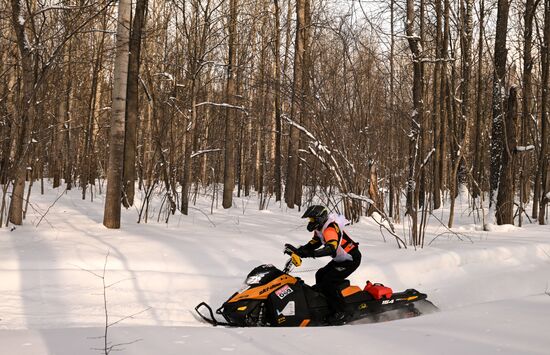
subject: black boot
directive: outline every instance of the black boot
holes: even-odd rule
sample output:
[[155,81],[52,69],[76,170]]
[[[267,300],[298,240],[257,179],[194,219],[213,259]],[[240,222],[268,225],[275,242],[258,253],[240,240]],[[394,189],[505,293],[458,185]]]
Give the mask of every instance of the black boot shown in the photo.
[[336,311],[328,316],[326,320],[331,325],[341,325],[345,324],[347,320],[347,316],[345,312],[341,311]]

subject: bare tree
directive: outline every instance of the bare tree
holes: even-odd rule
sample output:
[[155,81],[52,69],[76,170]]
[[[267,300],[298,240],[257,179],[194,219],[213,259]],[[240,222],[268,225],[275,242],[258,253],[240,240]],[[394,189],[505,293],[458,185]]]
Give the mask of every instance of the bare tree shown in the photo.
[[[540,0],[527,0],[525,4],[524,23],[523,48],[523,64],[522,87],[523,90],[522,99],[520,141],[521,146],[527,146],[527,140],[531,119],[533,112],[533,102],[532,73],[534,64],[532,52],[533,38],[533,22],[537,5]],[[519,225],[522,226],[522,214],[524,205],[529,199],[530,189],[529,172],[531,169],[529,161],[527,161],[525,156],[521,156],[519,191],[520,194],[519,199],[520,206],[519,221]],[[537,204],[534,199],[533,205]]]
[[[236,131],[235,127],[236,123],[237,113],[233,107],[228,107],[226,110],[225,147],[224,172],[223,207],[227,209],[232,206],[233,196],[233,192],[235,184],[235,153]],[[236,72],[236,55],[237,45],[236,41],[237,31],[237,0],[230,0],[229,7],[230,14],[229,19],[229,50],[227,72],[227,86],[226,91],[227,103],[234,106],[237,93]]]
[[[304,91],[305,86],[304,82],[306,67],[305,61],[306,53],[308,27],[306,25],[306,17],[308,12],[309,0],[296,0],[296,35],[295,44],[293,81],[290,118],[300,124],[300,120],[302,116],[302,110],[305,98]],[[289,154],[287,172],[285,191],[285,200],[288,207],[293,208],[296,203],[296,197],[297,191],[300,187],[299,182],[299,159],[300,131],[292,125],[290,129],[289,145],[288,150]]]
[[407,184],[407,213],[412,220],[412,239],[416,244],[418,236],[418,185],[418,181],[420,162],[422,158],[419,154],[422,154],[419,147],[420,143],[423,117],[423,73],[421,53],[421,37],[415,28],[415,23],[416,19],[414,1],[412,0],[407,0],[406,15],[406,34],[410,50],[412,54],[413,68],[413,85],[412,89],[413,103],[413,110],[411,116],[411,129],[409,135],[410,139],[409,144],[409,172]]
[[[210,194],[213,210],[220,202],[219,183],[224,183],[223,207],[233,207],[233,194],[260,194],[259,208],[266,208],[271,198],[284,199],[288,206],[302,205],[316,199],[342,210],[353,221],[370,211],[355,194],[389,207],[389,214],[398,219],[405,206],[411,223],[411,243],[421,247],[424,228],[429,212],[450,201],[452,223],[460,184],[466,184],[476,198],[490,192],[492,212],[496,211],[497,192],[511,180],[508,167],[518,164],[520,185],[508,190],[506,206],[519,199],[521,211],[533,195],[533,214],[539,218],[547,212],[548,180],[548,38],[540,0],[512,1],[435,0],[383,1],[379,9],[356,3],[327,8],[309,0],[222,1],[218,0],[137,1],[129,52],[112,33],[130,28],[115,21],[116,8],[110,0],[67,6],[50,6],[48,2],[0,0],[0,27],[5,35],[0,36],[0,137],[0,182],[3,186],[0,213],[6,212],[10,191],[13,220],[18,223],[17,211],[25,211],[25,202],[33,182],[53,179],[54,185],[82,188],[82,198],[103,194],[103,182],[107,180],[106,220],[120,220],[119,202],[132,205],[134,182],[146,197],[140,213],[140,222],[152,217],[147,201],[158,191],[164,202],[155,219],[166,221],[179,208],[184,215],[201,194]],[[516,151],[504,118],[513,116],[514,100],[507,95],[509,86],[518,87],[518,114],[522,119]],[[125,98],[120,94],[120,58],[123,52],[130,55]],[[122,101],[126,109],[125,127],[119,119]],[[486,120],[488,111],[493,113],[493,125]],[[506,45],[513,46],[513,55],[507,56]],[[406,205],[401,207],[400,196],[407,196]],[[474,199],[473,209],[485,201]],[[116,77],[110,71],[115,63]]]
[[107,189],[106,193],[103,224],[108,228],[120,228],[121,208],[122,179],[123,175],[126,101],[128,72],[129,48],[130,21],[131,13],[131,0],[120,0],[118,8],[117,36],[116,41],[116,54],[114,72],[114,78],[112,94],[112,110],[110,128],[109,151],[109,160],[107,170]]
[[22,93],[21,98],[18,103],[15,119],[17,129],[13,169],[13,175],[15,179],[9,211],[9,221],[14,224],[19,225],[23,224],[23,213],[24,193],[27,170],[27,163],[31,133],[35,113],[34,94],[34,58],[30,43],[27,38],[24,15],[21,0],[12,0],[11,5],[12,25],[15,31],[20,58],[19,58],[22,71]]
[[504,125],[506,90],[506,72],[507,50],[506,46],[507,32],[509,8],[510,4],[508,0],[498,0],[498,8],[494,54],[494,64],[492,114],[491,155],[490,172],[490,205],[493,209],[496,208],[496,201],[498,193],[498,188],[501,175],[502,161],[502,157],[505,137],[504,132]]
[[544,27],[541,60],[542,69],[541,90],[541,136],[540,140],[541,144],[538,168],[539,166],[540,186],[541,196],[538,217],[539,224],[546,224],[546,207],[550,200],[550,176],[549,172],[550,164],[550,151],[548,147],[550,140],[549,122],[550,118],[550,0],[545,0],[544,5]]
[[274,189],[276,197],[276,201],[280,201],[282,196],[281,175],[281,153],[282,120],[281,83],[281,64],[280,60],[281,56],[280,52],[281,42],[281,38],[280,9],[279,0],[273,0],[274,2],[275,31],[274,52],[274,94],[275,134],[274,155],[275,153],[273,168]]
[[[473,0],[465,0],[465,5],[461,0],[461,6],[462,22],[460,39],[462,51],[462,71],[461,94],[461,116],[457,126],[462,128],[463,134],[454,138],[458,141],[459,151],[458,156],[453,164],[453,168],[450,180],[450,196],[451,200],[448,227],[451,228],[453,224],[455,204],[455,199],[458,193],[458,183],[466,183],[466,177],[470,168],[470,151],[471,117],[470,88],[472,59],[471,53],[472,41],[472,30]],[[459,169],[462,170],[459,178]]]
[[480,0],[479,17],[478,53],[477,83],[476,94],[476,113],[474,135],[474,141],[477,147],[475,150],[473,166],[473,183],[474,187],[472,193],[475,198],[482,194],[483,176],[483,158],[484,140],[483,129],[485,120],[483,115],[484,87],[483,73],[484,69],[483,63],[484,43],[485,17],[485,0]]
[[514,184],[515,162],[515,155],[517,143],[516,123],[517,115],[517,95],[515,87],[511,87],[508,99],[504,129],[504,139],[501,168],[496,205],[496,214],[497,224],[513,224],[514,206]]
[[436,50],[436,61],[434,66],[433,81],[433,105],[432,109],[433,125],[433,145],[434,149],[433,166],[433,209],[438,210],[441,205],[441,162],[442,158],[440,146],[441,146],[441,102],[440,97],[442,94],[442,87],[440,83],[442,74],[443,48],[445,44],[443,42],[443,21],[442,0],[435,0],[436,32],[435,44]]
[[135,14],[133,19],[132,30],[130,35],[129,50],[128,76],[127,83],[126,110],[124,149],[124,157],[122,187],[122,192],[123,196],[122,201],[125,207],[132,206],[134,202],[136,171],[136,150],[137,128],[139,109],[138,92],[141,49],[142,32],[145,24],[147,4],[148,0],[137,0],[136,5]]

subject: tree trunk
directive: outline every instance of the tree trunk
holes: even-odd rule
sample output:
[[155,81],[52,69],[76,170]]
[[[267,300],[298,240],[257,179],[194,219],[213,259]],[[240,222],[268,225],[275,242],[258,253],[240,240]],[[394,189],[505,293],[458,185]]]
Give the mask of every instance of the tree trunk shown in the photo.
[[418,200],[417,188],[419,172],[419,162],[421,158],[419,149],[421,129],[421,125],[423,121],[423,85],[422,68],[420,48],[420,40],[421,36],[418,36],[414,28],[415,18],[414,0],[407,0],[407,11],[406,32],[407,38],[412,55],[413,65],[413,111],[411,115],[411,128],[409,144],[409,168],[407,188],[407,212],[412,220],[412,240],[415,246],[418,242],[418,223],[418,218],[417,214]]
[[[223,207],[226,209],[232,206],[233,191],[235,186],[235,138],[236,112],[234,108],[226,108],[225,148],[224,171]],[[237,14],[237,0],[230,0],[229,35],[229,60],[227,70],[227,79],[226,98],[228,104],[233,105],[237,94],[236,75],[236,58]]]
[[22,83],[22,95],[14,118],[19,127],[16,138],[13,171],[11,175],[15,177],[11,202],[9,209],[9,221],[14,224],[21,225],[23,221],[23,213],[24,195],[28,154],[28,148],[34,116],[34,75],[33,54],[25,32],[25,23],[20,20],[24,18],[20,0],[12,0],[12,24],[15,31],[19,52],[23,78]]
[[[96,112],[100,103],[100,94],[101,90],[100,79],[102,71],[103,54],[105,42],[106,31],[102,31],[99,35],[100,37],[95,54],[95,58],[91,67],[92,72],[91,87],[89,98],[87,105],[87,119],[84,143],[84,151],[81,160],[81,178],[82,200],[86,199],[86,194],[87,184],[95,184],[95,162],[97,157],[94,153],[94,139],[96,128]],[[105,14],[102,21],[104,29],[106,26]],[[97,45],[93,43],[94,47]]]
[[544,32],[543,45],[541,49],[542,79],[542,90],[541,107],[542,111],[541,118],[541,145],[539,161],[540,177],[540,191],[542,192],[540,202],[538,220],[541,225],[546,224],[546,208],[550,198],[550,179],[549,175],[550,159],[550,152],[548,146],[550,143],[550,132],[548,128],[550,117],[550,27],[550,0],[545,0],[544,5]]
[[[293,82],[291,108],[290,116],[293,121],[300,124],[301,112],[298,112],[302,106],[304,98],[303,86],[305,58],[306,32],[305,24],[306,18],[306,0],[296,0],[296,32],[295,45]],[[289,208],[294,208],[296,197],[296,190],[298,187],[299,152],[300,138],[300,131],[292,125],[290,131],[288,154],[289,155],[288,162],[285,192],[285,202]]]
[[[532,86],[532,72],[533,64],[532,47],[533,21],[536,7],[535,0],[526,0],[524,17],[523,54],[523,64],[522,87],[523,89],[521,125],[520,134],[520,146],[527,146],[527,135],[529,130],[532,112],[532,97],[533,93]],[[530,183],[529,179],[531,167],[530,160],[525,155],[527,154],[520,154],[521,161],[519,175],[519,195],[520,210],[518,215],[519,219],[519,226],[522,227],[522,220],[524,204],[528,202],[530,193]]]
[[450,185],[451,185],[450,194],[451,200],[448,227],[452,228],[454,217],[455,201],[458,194],[458,187],[466,182],[466,177],[470,168],[470,139],[471,129],[470,124],[471,118],[470,92],[471,70],[472,18],[473,4],[473,0],[466,0],[465,7],[461,4],[462,23],[460,40],[462,49],[462,73],[461,96],[461,116],[455,127],[455,139],[459,141],[458,147],[459,151],[453,166]]
[[[308,100],[311,96],[311,90],[310,79],[313,75],[310,54],[311,11],[310,0],[304,0],[304,21],[302,31],[303,29],[303,46],[302,69],[301,73],[302,77],[301,82],[301,92],[299,114],[299,120],[300,124],[308,126],[311,122],[311,118],[307,106]],[[299,153],[296,155],[297,161],[296,181],[294,191],[294,205],[301,206],[303,188],[303,175],[304,171],[303,160],[299,158]],[[302,134],[300,134],[297,144],[298,148],[298,153],[303,147]]]
[[[441,64],[440,93],[440,120],[441,124],[440,131],[439,149],[441,153],[439,164],[439,169],[440,173],[439,177],[440,181],[439,184],[441,189],[444,190],[448,187],[447,182],[448,170],[447,166],[449,141],[449,116],[451,115],[452,107],[449,103],[450,95],[449,91],[447,61],[443,61]],[[444,20],[443,29],[442,58],[449,58],[449,53],[448,51],[450,39],[450,7],[449,0],[444,0]]]
[[433,160],[433,209],[436,210],[440,208],[441,204],[441,173],[440,168],[442,156],[440,148],[441,134],[441,112],[440,108],[441,85],[440,85],[442,66],[441,61],[444,60],[443,55],[442,32],[442,5],[441,0],[435,0],[436,22],[436,38],[435,42],[436,50],[436,62],[434,67],[433,82],[433,110],[432,114],[433,120],[433,146],[435,150]]
[[494,67],[492,101],[492,125],[490,165],[490,209],[495,209],[502,166],[502,155],[504,144],[504,114],[505,116],[504,102],[506,95],[505,83],[507,52],[506,41],[509,7],[509,0],[498,0],[498,7],[495,42],[494,57]]
[[106,193],[103,224],[108,228],[120,228],[121,206],[121,199],[123,170],[125,127],[125,117],[129,52],[129,35],[131,11],[131,0],[119,0],[118,17],[113,89],[112,94],[112,113],[110,123],[109,154],[109,159],[107,171],[107,189]]
[[137,0],[130,39],[129,48],[128,76],[127,83],[126,119],[125,124],[124,157],[122,192],[123,196],[122,201],[126,208],[133,206],[135,191],[136,169],[136,150],[137,128],[139,109],[139,93],[138,89],[139,83],[140,59],[141,55],[141,39],[146,17],[145,15],[147,8],[147,0]]
[[376,165],[373,163],[370,167],[369,192],[369,197],[374,201],[374,205],[370,205],[367,213],[369,217],[375,212],[380,211],[384,211],[384,202],[383,198],[381,198],[378,186],[378,181]]
[[183,172],[181,182],[181,211],[184,215],[188,215],[189,199],[189,191],[191,184],[192,159],[191,156],[193,148],[193,140],[195,133],[197,121],[197,85],[198,85],[195,73],[192,74],[190,89],[191,93],[191,111],[190,124],[184,133],[185,137],[185,146],[183,168]]
[[506,120],[504,128],[504,137],[502,157],[502,164],[499,182],[496,209],[496,217],[498,225],[507,224],[514,224],[513,218],[514,214],[514,180],[515,166],[514,159],[517,143],[516,123],[517,113],[517,99],[516,88],[512,87],[510,91],[506,113]]
[[473,177],[474,181],[473,196],[476,197],[482,194],[483,190],[483,161],[482,163],[485,138],[483,134],[484,121],[485,122],[483,115],[483,96],[484,86],[483,75],[484,25],[485,27],[484,19],[485,13],[484,4],[484,0],[480,0],[480,20],[479,29],[478,50],[477,91],[476,104],[475,139],[477,146],[475,150],[473,170]]
[[465,4],[463,26],[463,32],[461,37],[462,49],[462,93],[461,114],[462,112],[461,122],[464,128],[461,146],[462,146],[461,171],[462,178],[459,179],[463,184],[470,169],[471,163],[470,153],[471,151],[470,143],[471,131],[471,114],[470,91],[472,57],[471,53],[472,41],[472,31],[473,27],[472,23],[473,9],[474,7],[473,0],[465,0]]
[[[390,122],[395,122],[395,66],[395,31],[394,27],[395,9],[395,1],[391,0],[390,3],[390,81],[389,108]],[[393,218],[399,214],[394,212],[394,205],[397,205],[394,198],[395,192],[395,180],[394,176],[396,169],[394,170],[393,164],[390,164],[389,171],[389,213],[389,217]],[[396,153],[398,139],[395,128],[395,124],[390,124],[390,157],[394,157]],[[396,210],[398,210],[397,206]]]
[[276,201],[280,201],[282,197],[281,174],[282,157],[281,146],[282,125],[281,114],[281,96],[280,92],[281,88],[281,74],[280,51],[281,41],[280,8],[278,0],[274,0],[275,20],[275,48],[274,52],[275,72],[274,102],[275,108],[275,158],[273,167],[274,169],[274,188],[276,199]]

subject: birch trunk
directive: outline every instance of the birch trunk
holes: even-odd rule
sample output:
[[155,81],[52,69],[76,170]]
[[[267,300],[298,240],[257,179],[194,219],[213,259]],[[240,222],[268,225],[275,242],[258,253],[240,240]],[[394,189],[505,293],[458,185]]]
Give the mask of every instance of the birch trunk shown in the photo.
[[109,156],[109,160],[107,168],[107,189],[106,193],[103,224],[108,228],[120,228],[121,206],[121,200],[124,154],[125,124],[125,117],[128,71],[129,49],[129,36],[131,8],[131,0],[120,0],[118,8],[118,18],[116,42],[116,48],[112,97],[112,113],[110,123]]

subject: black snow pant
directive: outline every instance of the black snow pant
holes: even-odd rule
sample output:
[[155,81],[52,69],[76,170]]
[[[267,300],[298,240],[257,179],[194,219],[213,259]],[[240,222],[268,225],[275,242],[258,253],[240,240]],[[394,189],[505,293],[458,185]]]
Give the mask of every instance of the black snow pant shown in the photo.
[[316,286],[327,298],[329,305],[333,312],[343,311],[342,306],[341,297],[339,293],[338,285],[340,284],[359,267],[361,260],[361,254],[357,246],[348,253],[352,256],[353,260],[340,262],[331,261],[325,266],[317,271],[315,276],[316,280]]

